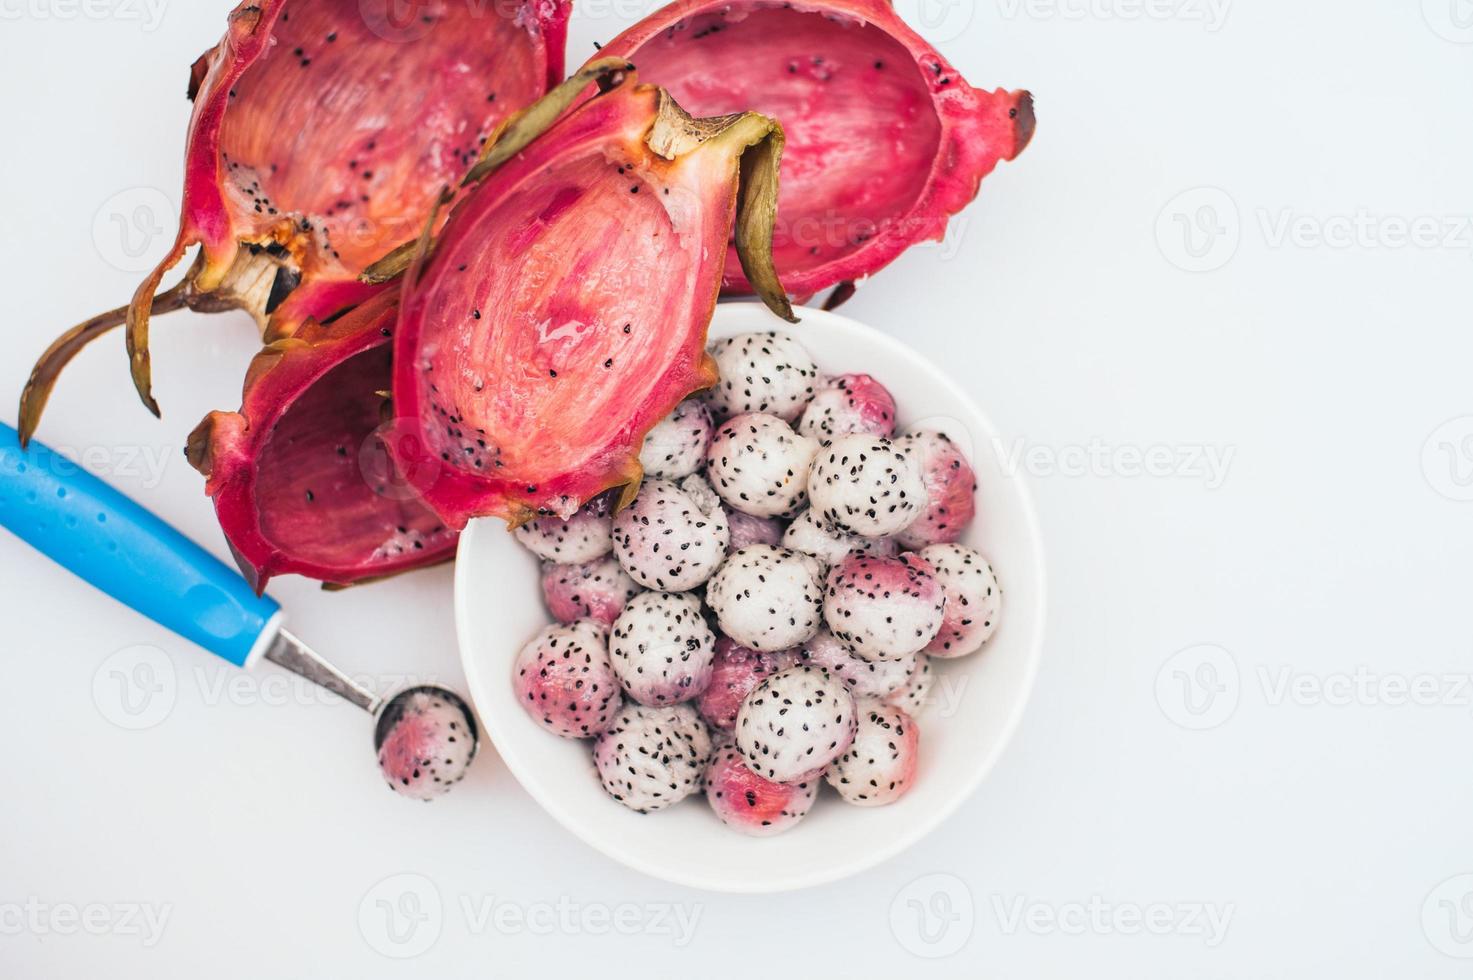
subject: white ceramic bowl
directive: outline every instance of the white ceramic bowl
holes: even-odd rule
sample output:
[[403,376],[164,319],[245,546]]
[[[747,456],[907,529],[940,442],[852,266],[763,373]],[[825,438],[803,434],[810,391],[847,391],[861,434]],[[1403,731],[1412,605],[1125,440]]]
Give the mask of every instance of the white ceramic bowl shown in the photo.
[[1003,588],[1000,628],[981,652],[952,661],[932,660],[936,678],[929,703],[919,716],[921,753],[915,786],[904,798],[886,807],[862,808],[846,804],[826,786],[809,817],[789,832],[767,839],[752,839],[724,827],[699,793],[666,810],[640,816],[604,794],[591,763],[590,742],[557,738],[532,720],[513,696],[510,667],[521,645],[551,620],[542,605],[537,560],[518,545],[500,520],[475,520],[461,538],[455,581],[458,636],[468,686],[484,728],[507,766],[533,798],[572,834],[605,854],[639,871],[671,882],[718,891],[764,893],[812,886],[852,875],[894,856],[935,828],[971,794],[998,758],[1021,717],[1039,660],[1044,614],[1044,563],[1033,507],[1021,477],[1003,472],[990,422],[947,374],[893,338],[841,316],[813,309],[800,310],[801,324],[790,328],[757,303],[720,304],[710,329],[712,338],[754,330],[789,329],[805,344],[824,373],[868,372],[888,387],[897,400],[902,427],[920,422],[941,429],[967,449],[978,476],[978,518],[963,541],[990,557]]

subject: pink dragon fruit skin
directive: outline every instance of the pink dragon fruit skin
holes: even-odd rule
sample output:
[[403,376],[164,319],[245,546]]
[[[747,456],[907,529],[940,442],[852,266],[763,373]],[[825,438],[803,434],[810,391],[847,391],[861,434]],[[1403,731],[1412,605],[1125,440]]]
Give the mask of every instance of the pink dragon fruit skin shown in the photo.
[[931,544],[953,543],[959,540],[975,516],[976,477],[970,463],[955,443],[942,433],[922,430],[904,437],[896,442],[919,467],[925,488],[925,501],[917,518],[896,536],[903,547],[917,551]]
[[849,803],[860,806],[879,806],[891,803],[906,793],[914,784],[919,754],[919,729],[911,717],[898,707],[867,699],[857,705],[858,722],[855,738],[850,747],[829,766],[824,775],[825,780]]
[[702,717],[716,730],[733,729],[739,708],[752,689],[765,678],[795,665],[799,661],[795,650],[763,652],[742,646],[728,636],[722,635],[716,639],[714,664],[708,685],[697,702]]
[[380,740],[378,758],[380,769],[390,787],[402,795],[421,800],[430,800],[446,792],[463,778],[475,754],[476,736],[470,726],[474,724],[460,707],[427,689],[413,692],[390,703],[394,715],[380,717],[378,725]]
[[[886,0],[811,0],[801,4],[746,0],[677,0],[658,9],[602,47],[601,55],[630,58],[650,82],[665,85],[685,107],[701,114],[757,109],[781,119],[789,131],[774,250],[779,275],[788,292],[806,297],[834,285],[857,282],[883,268],[913,243],[943,238],[948,219],[976,196],[980,182],[1002,160],[1012,160],[1027,146],[1036,125],[1029,93],[973,89],[944,57],[905,24]],[[730,293],[751,291],[737,261],[727,261],[725,286]]]
[[545,602],[549,611],[559,623],[568,623],[587,618],[606,625],[612,624],[628,600],[640,592],[640,588],[623,570],[611,554],[579,564],[543,563],[541,582]]
[[740,752],[733,746],[725,746],[716,750],[706,772],[706,796],[711,807],[723,824],[743,834],[756,837],[772,836],[792,828],[808,813],[817,797],[818,783],[816,779],[790,783],[778,783],[763,778],[747,766]]
[[823,442],[841,435],[861,433],[888,438],[893,436],[896,423],[896,404],[889,390],[868,374],[845,374],[832,377],[819,386],[797,425],[797,431]]
[[524,646],[513,664],[513,681],[517,700],[533,719],[554,733],[565,738],[585,738],[598,735],[609,727],[622,704],[623,698],[607,650],[606,627],[591,620],[581,620],[572,624],[547,626]]

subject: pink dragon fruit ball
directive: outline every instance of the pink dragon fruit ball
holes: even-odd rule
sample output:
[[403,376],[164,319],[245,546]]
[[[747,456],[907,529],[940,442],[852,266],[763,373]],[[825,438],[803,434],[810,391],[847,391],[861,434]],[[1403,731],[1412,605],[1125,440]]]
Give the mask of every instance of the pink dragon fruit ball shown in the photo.
[[917,717],[930,701],[930,694],[936,678],[930,664],[930,658],[924,653],[916,654],[903,686],[883,698],[886,703],[899,707],[913,717]]
[[697,703],[701,715],[714,729],[732,730],[741,703],[756,685],[765,678],[797,664],[797,653],[792,650],[764,652],[742,646],[728,636],[722,635],[716,639],[714,662],[709,682]]
[[909,790],[913,783],[919,755],[919,729],[909,715],[898,707],[867,699],[860,702],[857,709],[858,721],[855,737],[848,750],[836,759],[825,772],[824,778],[847,802],[861,806],[880,806],[893,802]]
[[609,653],[615,675],[627,695],[641,704],[651,706],[687,701],[700,695],[706,688],[712,672],[715,638],[703,615],[699,598],[691,593],[667,593],[650,591],[642,593],[629,602],[614,623],[610,634]]
[[838,436],[858,433],[886,437],[893,436],[896,422],[896,406],[892,393],[869,374],[845,374],[831,377],[817,389],[799,421],[796,431],[825,443]]
[[919,431],[903,437],[897,443],[912,459],[920,470],[925,489],[925,502],[918,517],[896,536],[903,547],[917,551],[931,544],[957,542],[975,517],[976,478],[972,467],[960,449],[943,432]]
[[723,505],[729,526],[729,552],[735,552],[754,544],[777,546],[782,540],[787,524],[783,519],[775,517],[758,517]]
[[464,777],[475,754],[477,739],[475,722],[463,704],[457,703],[434,687],[407,691],[391,700],[377,721],[375,731],[380,769],[391,789],[407,797],[428,801],[443,794]]
[[704,462],[706,449],[711,439],[714,426],[708,408],[703,401],[693,398],[681,402],[670,415],[658,422],[645,436],[639,458],[646,477],[677,480],[695,473]]
[[748,413],[768,413],[789,422],[797,420],[812,396],[819,374],[810,354],[795,337],[785,332],[767,331],[741,334],[715,340],[708,349],[719,370],[720,381],[705,393],[706,400],[718,420]]
[[898,691],[907,684],[915,668],[915,654],[896,660],[877,660],[869,662],[854,656],[847,646],[827,629],[820,629],[817,635],[806,643],[799,654],[800,662],[816,665],[843,681],[855,698],[884,698]]
[[522,545],[543,560],[567,564],[588,562],[607,554],[613,549],[612,520],[612,504],[609,496],[605,494],[595,498],[566,520],[551,515],[539,517],[517,527],[513,533]]
[[829,572],[823,612],[828,629],[860,660],[901,660],[926,648],[939,631],[943,621],[946,596],[930,565],[915,554],[906,554],[897,559],[851,554]]
[[811,809],[817,797],[818,779],[790,783],[773,782],[752,771],[733,744],[716,750],[706,772],[706,795],[711,808],[725,825],[741,833],[756,837],[772,836],[794,827]]
[[548,562],[543,563],[541,582],[545,602],[550,613],[560,623],[571,623],[581,619],[591,619],[609,626],[627,602],[640,592],[640,588],[628,575],[611,554],[590,561],[578,564],[559,564]]
[[641,814],[667,807],[700,790],[713,745],[708,728],[689,703],[651,707],[627,702],[608,730],[596,738],[593,751],[594,764],[604,790],[617,801]]
[[933,657],[958,658],[979,650],[994,633],[998,625],[1001,602],[1001,592],[996,575],[985,557],[973,549],[957,544],[935,544],[922,550],[918,555],[930,564],[946,595],[946,604],[941,629],[925,650]]
[[534,720],[559,736],[576,739],[592,737],[607,729],[622,703],[621,690],[608,654],[605,626],[592,620],[581,620],[571,624],[546,626],[521,649],[513,665],[513,683],[517,700]]
[[737,746],[747,764],[759,775],[776,782],[800,782],[810,779],[851,746],[856,726],[855,702],[844,684],[817,666],[799,665],[764,679],[749,695],[739,710],[734,732]]

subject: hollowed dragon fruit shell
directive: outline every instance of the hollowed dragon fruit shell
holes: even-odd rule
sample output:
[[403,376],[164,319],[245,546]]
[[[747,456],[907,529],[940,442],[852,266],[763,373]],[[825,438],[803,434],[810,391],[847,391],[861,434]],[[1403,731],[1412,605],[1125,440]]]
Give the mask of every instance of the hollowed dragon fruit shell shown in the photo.
[[381,440],[381,415],[390,369],[389,330],[397,313],[394,295],[386,293],[324,327],[310,320],[294,336],[267,346],[255,357],[248,372],[240,412],[212,412],[189,437],[189,460],[208,477],[206,488],[241,570],[259,592],[274,574],[296,573],[334,584],[351,584],[451,559],[458,536],[418,500],[415,485],[392,468]]
[[[700,115],[754,109],[780,119],[789,133],[773,258],[786,290],[802,297],[842,283],[839,299],[853,290],[848,284],[879,271],[913,243],[943,238],[948,219],[975,197],[981,180],[1002,160],[1012,160],[1028,145],[1035,125],[1031,95],[1021,92],[974,90],[945,58],[905,24],[886,0],[808,0],[801,4],[771,0],[676,0],[651,14],[602,47],[602,55],[630,58],[647,81],[664,86],[689,110]],[[728,261],[725,288],[733,293],[751,291],[737,263]]]
[[[474,516],[499,515],[516,524],[541,514],[565,516],[606,487],[625,486],[625,504],[641,476],[638,456],[644,434],[688,395],[716,380],[704,339],[720,286],[720,266],[734,228],[748,267],[759,271],[770,305],[791,318],[767,256],[782,130],[771,120],[752,113],[703,121],[690,118],[657,87],[636,84],[626,62],[602,61],[537,105],[502,137],[520,151],[493,145],[491,160],[471,174],[479,182],[455,207],[427,258],[416,257],[404,277],[404,299],[395,340],[393,394],[397,420],[396,458],[406,470],[435,465],[439,470],[423,489],[425,500],[455,529]],[[559,118],[541,135],[523,132],[576,97],[596,74],[611,88]]]
[[[125,320],[134,386],[154,414],[148,342],[149,314],[186,307],[207,312],[239,308],[251,311],[268,342],[291,334],[309,318],[322,319],[363,301],[380,287],[358,281],[364,267],[397,245],[415,239],[443,184],[457,180],[474,164],[484,138],[562,78],[569,0],[503,0],[493,8],[463,3],[396,4],[390,0],[242,0],[231,13],[224,38],[193,64],[188,93],[194,104],[187,141],[180,227],[172,250],[138,288],[129,306],[101,315],[64,334],[40,357],[21,402],[20,429],[26,438],[34,430],[58,373],[85,344]],[[197,243],[202,249],[183,283],[159,294],[162,277]]]

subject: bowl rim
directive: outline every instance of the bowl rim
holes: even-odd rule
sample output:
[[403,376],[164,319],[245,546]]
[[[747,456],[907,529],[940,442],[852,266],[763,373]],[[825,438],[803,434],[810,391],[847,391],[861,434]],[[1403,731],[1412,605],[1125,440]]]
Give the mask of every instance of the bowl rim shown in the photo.
[[[943,803],[900,833],[844,863],[787,877],[734,881],[655,865],[582,835],[570,810],[554,793],[545,791],[539,778],[512,752],[506,752],[504,731],[496,719],[486,719],[475,706],[484,732],[496,749],[496,754],[528,795],[575,839],[623,865],[659,880],[716,893],[773,894],[828,884],[867,871],[895,857],[929,835],[973,797],[1013,739],[1032,694],[1040,664],[1046,624],[1047,566],[1041,531],[1029,483],[1022,473],[1011,474],[1037,574],[1038,588],[1030,612],[1037,626],[1025,651],[1026,663],[1019,696],[1013,699],[1007,716],[987,756],[971,769],[964,784]],[[863,335],[884,357],[912,361],[934,376],[936,386],[968,416],[966,422],[990,442],[998,438],[997,428],[971,397],[944,369],[891,335],[843,315],[815,308],[794,306],[801,322],[793,328],[800,333],[804,322],[813,320]],[[483,678],[474,657],[468,603],[472,562],[464,559],[485,535],[505,532],[498,518],[473,519],[461,534],[454,574],[454,615],[458,650],[472,705]],[[721,322],[721,331],[768,330],[788,327],[756,302],[719,303],[712,317],[711,331]]]

